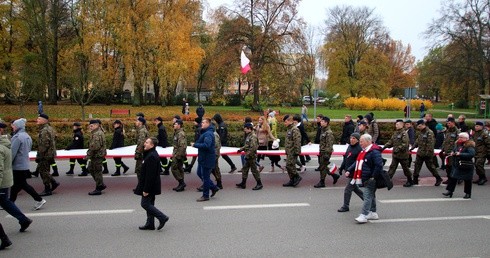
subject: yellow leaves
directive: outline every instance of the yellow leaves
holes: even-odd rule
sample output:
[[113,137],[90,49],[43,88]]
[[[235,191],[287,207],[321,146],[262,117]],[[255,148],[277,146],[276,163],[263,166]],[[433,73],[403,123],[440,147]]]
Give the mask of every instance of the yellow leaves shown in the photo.
[[405,101],[395,98],[382,99],[374,98],[361,97],[359,98],[351,97],[344,100],[344,104],[348,109],[355,110],[389,110],[394,111],[399,110],[403,110],[406,104]]

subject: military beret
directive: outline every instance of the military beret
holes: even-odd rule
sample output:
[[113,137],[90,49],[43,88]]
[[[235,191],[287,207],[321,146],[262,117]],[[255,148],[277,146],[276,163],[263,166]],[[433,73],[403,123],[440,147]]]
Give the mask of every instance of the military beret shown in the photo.
[[39,117],[41,117],[47,120],[49,120],[49,116],[45,114],[39,114]]
[[75,122],[74,121],[73,126],[81,126],[81,123],[77,122]]
[[425,121],[422,119],[421,119],[417,121],[417,125],[424,124],[425,126]]
[[400,122],[405,122],[401,119],[397,119],[395,122],[397,123]]
[[323,115],[322,120],[327,122],[330,123],[330,118],[326,116],[324,116]]
[[100,120],[97,119],[93,119],[89,121],[89,124],[100,124]]
[[146,122],[145,118],[140,116],[140,118],[139,116],[137,120],[143,123],[144,124],[146,124]]
[[115,124],[122,124],[122,122],[120,120],[116,120],[112,123]]
[[137,114],[136,112],[136,116],[143,117],[144,117],[144,114],[142,112],[138,112]]
[[178,115],[174,115],[173,119],[174,118],[178,120],[181,120],[181,117]]
[[253,124],[251,123],[245,123],[244,126],[244,128],[249,128],[249,129],[253,128]]
[[450,118],[447,118],[446,122],[455,122],[455,119],[452,117],[448,117]]
[[403,122],[407,123],[411,123],[413,122],[409,119],[408,119]]
[[481,121],[477,121],[475,124],[475,125],[484,126],[484,123]]
[[289,119],[290,115],[286,115],[283,117],[283,121],[285,121]]
[[163,120],[160,116],[154,119],[155,120],[162,122]]
[[183,125],[183,121],[179,119],[177,119],[174,124],[176,123],[180,125],[181,127]]

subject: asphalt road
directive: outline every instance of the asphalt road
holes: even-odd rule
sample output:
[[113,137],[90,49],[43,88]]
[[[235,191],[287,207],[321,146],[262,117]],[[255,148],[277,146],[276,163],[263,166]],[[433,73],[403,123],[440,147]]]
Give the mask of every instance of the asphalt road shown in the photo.
[[[490,257],[488,234],[490,230],[490,185],[480,186],[474,185],[471,200],[463,200],[463,186],[459,184],[452,199],[443,198],[444,186],[433,186],[435,180],[425,168],[421,174],[422,178],[420,187],[403,188],[403,173],[400,168],[395,176],[395,188],[390,191],[378,190],[378,212],[380,220],[361,225],[355,223],[354,217],[358,217],[362,202],[354,195],[352,199],[350,212],[342,213],[336,212],[342,203],[344,187],[347,181],[344,177],[333,187],[331,177],[327,178],[327,188],[313,189],[319,178],[318,172],[313,171],[317,164],[315,159],[308,163],[308,171],[302,175],[303,180],[297,188],[285,188],[281,185],[288,180],[287,175],[280,172],[268,173],[270,167],[266,166],[262,174],[264,189],[260,191],[250,190],[256,184],[250,174],[246,190],[233,187],[241,178],[240,174],[228,174],[229,167],[223,160],[220,166],[223,173],[224,189],[208,202],[198,203],[194,200],[201,196],[195,189],[201,184],[193,168],[192,174],[186,174],[187,191],[179,193],[170,190],[177,184],[172,176],[162,176],[163,194],[157,197],[156,206],[169,216],[170,220],[161,231],[142,231],[137,228],[145,223],[146,215],[139,202],[141,198],[131,193],[137,181],[131,169],[126,176],[116,177],[104,176],[105,183],[108,187],[102,196],[91,196],[87,194],[95,185],[91,177],[65,176],[69,163],[65,160],[58,162],[61,176],[56,179],[62,183],[53,196],[46,197],[47,203],[41,210],[32,211],[34,200],[24,192],[15,203],[34,221],[26,233],[18,233],[19,226],[15,219],[0,211],[2,223],[13,244],[9,249],[0,252],[0,257],[238,257],[470,257]],[[39,191],[43,190],[40,177],[28,180]],[[134,162],[128,159],[124,161],[133,168]],[[340,166],[340,157],[334,157],[334,162]],[[113,161],[109,159],[109,166],[113,171]],[[239,158],[233,157],[234,162],[239,165]]]

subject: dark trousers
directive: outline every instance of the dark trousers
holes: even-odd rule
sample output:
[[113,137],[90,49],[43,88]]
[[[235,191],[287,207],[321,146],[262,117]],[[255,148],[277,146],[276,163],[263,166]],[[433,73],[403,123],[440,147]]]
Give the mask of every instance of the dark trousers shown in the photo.
[[150,194],[145,197],[146,196],[142,196],[141,203],[141,207],[146,210],[147,216],[147,218],[146,225],[154,227],[155,223],[154,224],[154,219],[156,218],[160,221],[164,220],[167,216],[154,206],[155,202],[155,195],[151,194]]
[[221,157],[228,163],[231,168],[232,169],[236,169],[236,166],[228,155],[222,155]]
[[357,184],[351,184],[349,179],[349,181],[344,190],[344,200],[343,207],[345,208],[349,208],[351,197],[353,192],[362,200],[364,200],[363,196],[363,192],[359,187]]
[[8,195],[8,188],[1,188],[0,191],[0,205],[5,211],[18,220],[20,224],[25,223],[27,223],[29,220],[20,210],[13,202],[9,200]]
[[[452,177],[448,178],[449,181],[447,186],[446,189],[450,192],[454,192],[455,188],[456,188],[457,182],[458,180]],[[464,180],[464,193],[469,194],[471,195],[472,187],[472,180]]]
[[210,189],[212,189],[216,190],[217,188],[217,186],[211,181],[210,176],[212,168],[205,167],[198,164],[197,174],[201,179],[203,183],[203,197],[208,198],[209,198],[209,193]]
[[23,190],[29,194],[34,200],[38,202],[42,200],[42,199],[32,186],[29,185],[26,180],[26,176],[29,172],[29,170],[13,170],[13,175],[14,183],[10,191],[10,201],[15,202],[18,194],[21,190]]

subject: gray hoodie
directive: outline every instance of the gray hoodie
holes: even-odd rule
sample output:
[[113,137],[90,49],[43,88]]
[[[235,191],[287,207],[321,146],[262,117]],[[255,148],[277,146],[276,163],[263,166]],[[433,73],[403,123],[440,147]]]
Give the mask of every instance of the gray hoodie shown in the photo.
[[30,170],[29,157],[29,153],[32,147],[32,139],[27,133],[24,128],[19,128],[13,136],[11,140],[12,160],[13,160],[12,165],[12,170]]

